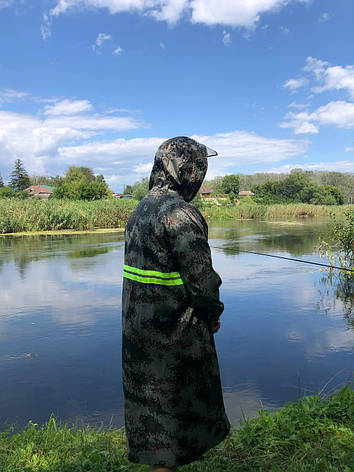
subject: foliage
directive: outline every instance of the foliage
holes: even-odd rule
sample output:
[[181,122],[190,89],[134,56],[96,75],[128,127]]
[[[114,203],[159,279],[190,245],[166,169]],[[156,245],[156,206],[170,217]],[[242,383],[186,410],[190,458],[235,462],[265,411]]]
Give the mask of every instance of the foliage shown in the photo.
[[16,190],[20,191],[25,189],[30,186],[30,180],[28,174],[24,168],[23,164],[21,160],[22,159],[16,159],[14,165],[14,170],[12,171],[9,186]]
[[3,179],[0,173],[0,188],[4,187],[4,184]]
[[65,178],[58,175],[54,177],[55,176],[51,176],[45,175],[46,176],[40,175],[31,175],[29,176],[30,180],[30,185],[46,185],[50,186],[55,187],[61,183],[64,179]]
[[105,182],[93,181],[73,180],[71,181],[62,183],[56,187],[53,193],[50,197],[50,199],[57,198],[61,199],[66,198],[73,200],[96,200],[104,198],[113,197],[107,186]]
[[[296,402],[289,402],[282,408],[273,413],[263,409],[259,410],[258,416],[252,419],[244,418],[239,426],[233,426],[227,438],[219,444],[205,453],[199,460],[178,468],[182,472],[253,472],[257,471],[290,472],[350,472],[353,468],[354,416],[354,393],[349,384],[325,400],[320,394],[301,398]],[[0,471],[5,472],[118,472],[125,471],[148,472],[150,466],[131,463],[127,458],[126,436],[124,428],[116,429],[110,427],[105,430],[101,427],[96,429],[86,426],[79,428],[59,423],[52,413],[48,422],[40,426],[32,421],[23,429],[15,431],[15,427],[11,426],[0,434]]]
[[[341,192],[344,197],[344,203],[354,203],[354,197],[353,193],[354,183],[354,174],[352,173],[331,172],[323,171],[303,171],[300,169],[295,169],[290,173],[302,172],[308,176],[309,182],[315,184],[323,186],[333,186],[340,189]],[[240,181],[240,190],[250,190],[253,186],[263,184],[267,182],[279,182],[287,178],[289,174],[273,173],[263,173],[259,172],[251,175],[243,174],[238,174]],[[205,188],[209,189],[213,188],[216,193],[221,193],[222,191],[221,186],[223,177],[219,176],[212,180],[206,181],[202,184]]]
[[4,186],[0,187],[0,199],[3,198],[12,198],[23,199],[27,198],[28,194],[28,192],[24,190],[20,191],[16,190],[13,188],[9,186]]
[[311,182],[309,174],[297,169],[281,181],[272,181],[253,186],[252,190],[255,194],[255,198],[256,202],[266,204],[299,202],[317,205],[339,205],[344,203],[344,197],[339,188],[330,185],[326,186],[319,185]]
[[[321,255],[326,256],[330,261],[332,265],[340,265],[341,267],[354,270],[354,209],[349,209],[344,212],[344,220],[340,220],[332,213],[332,224],[330,236],[331,244],[326,241],[321,241],[320,250]],[[348,276],[353,277],[353,272],[348,271]]]
[[132,195],[134,190],[133,191],[133,187],[130,185],[126,185],[128,186],[125,186],[123,193],[124,194]]
[[338,245],[340,249],[343,253],[346,260],[350,264],[354,265],[354,210],[349,210],[344,213],[345,218],[344,222],[336,219],[335,215],[333,215],[334,222],[332,230],[332,236]]
[[69,166],[69,167],[65,174],[65,181],[68,182],[81,181],[88,182],[92,182],[96,180],[96,178],[91,168],[83,166],[79,167],[80,166]]
[[238,176],[234,174],[229,174],[231,175],[225,175],[222,181],[222,185],[221,186],[223,193],[229,195],[231,201],[233,202],[234,200],[237,196],[239,192],[240,185]]
[[146,176],[139,181],[133,184],[131,188],[132,188],[132,193],[135,199],[139,200],[140,201],[148,193],[149,185],[149,180]]
[[200,191],[198,191],[196,195],[192,201],[190,203],[198,209],[200,210],[202,208],[203,204],[203,200],[202,200]]
[[247,195],[245,196],[240,198],[239,201],[239,205],[256,205],[256,203],[251,196]]

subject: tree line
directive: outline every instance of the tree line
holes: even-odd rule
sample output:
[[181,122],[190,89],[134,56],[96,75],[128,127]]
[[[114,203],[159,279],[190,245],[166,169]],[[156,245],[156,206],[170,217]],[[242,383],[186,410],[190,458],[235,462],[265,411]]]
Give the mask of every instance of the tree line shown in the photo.
[[[328,205],[339,205],[345,203],[354,203],[354,174],[335,172],[313,171],[304,171],[300,169],[293,169],[290,174],[258,173],[253,175],[241,174],[231,174],[217,177],[212,180],[205,181],[203,185],[206,189],[213,189],[213,196],[220,194],[227,195],[232,203],[237,197],[240,190],[251,190],[255,195],[250,199],[250,203],[268,204],[281,203],[304,203]],[[53,194],[48,198],[65,198],[75,200],[95,200],[105,198],[112,198],[112,192],[108,187],[102,174],[96,176],[89,167],[81,166],[69,166],[64,176],[30,176],[26,171],[21,160],[16,158],[8,185],[5,186],[0,174],[0,197],[11,197],[24,198],[28,197],[28,192],[24,190],[32,185],[46,185],[54,187]],[[142,179],[124,188],[124,194],[129,194],[140,201],[148,192],[149,180],[146,176]],[[200,191],[194,202],[200,201]]]
[[[252,190],[256,195],[255,201],[267,203],[285,203],[290,200],[298,202],[304,201],[309,204],[311,199],[315,203],[319,203],[326,200],[334,202],[329,195],[332,191],[326,191],[322,188],[329,187],[337,187],[341,192],[344,199],[344,203],[354,203],[354,173],[349,173],[322,171],[305,171],[301,169],[293,169],[290,174],[282,173],[256,173],[251,175],[243,174],[236,174],[239,179],[239,186],[240,190]],[[223,192],[223,181],[225,177],[220,176],[204,182],[203,186],[208,189],[213,189],[215,194]],[[306,193],[305,190],[301,197],[297,194],[302,186],[292,184],[298,180],[303,183],[303,187],[307,187]],[[279,184],[284,181],[287,181],[281,185]],[[295,174],[295,178],[291,177]]]

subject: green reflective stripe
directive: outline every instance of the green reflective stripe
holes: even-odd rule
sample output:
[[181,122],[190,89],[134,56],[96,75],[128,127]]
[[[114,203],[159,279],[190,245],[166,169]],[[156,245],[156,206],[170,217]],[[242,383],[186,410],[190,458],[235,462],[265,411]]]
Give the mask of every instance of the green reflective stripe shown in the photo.
[[130,271],[143,276],[154,276],[162,278],[176,278],[176,277],[180,278],[180,274],[179,272],[175,272],[165,273],[153,270],[144,270],[133,267],[132,266],[124,265],[124,270]]
[[168,286],[182,285],[183,283],[182,279],[180,278],[165,280],[152,277],[147,277],[141,276],[124,271],[123,276],[126,278],[143,283],[152,284],[156,284]]

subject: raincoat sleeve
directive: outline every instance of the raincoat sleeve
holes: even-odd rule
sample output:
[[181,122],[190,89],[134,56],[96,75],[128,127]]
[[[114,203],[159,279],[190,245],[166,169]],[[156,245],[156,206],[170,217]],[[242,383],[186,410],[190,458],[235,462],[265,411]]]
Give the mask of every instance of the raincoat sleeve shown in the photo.
[[224,305],[219,298],[219,288],[222,282],[220,277],[214,270],[212,266],[211,253],[208,241],[208,230],[207,225],[203,217],[198,210],[190,205],[180,208],[167,218],[167,230],[173,256],[177,263],[184,284],[191,296],[191,300],[197,314],[207,318],[210,323],[216,321],[224,310]]

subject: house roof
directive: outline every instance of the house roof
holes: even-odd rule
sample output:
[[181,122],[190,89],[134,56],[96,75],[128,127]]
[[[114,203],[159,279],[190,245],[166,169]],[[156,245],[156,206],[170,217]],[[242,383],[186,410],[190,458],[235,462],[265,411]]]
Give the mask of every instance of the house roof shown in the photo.
[[53,193],[54,187],[50,187],[45,185],[33,185],[25,189],[36,193]]
[[256,195],[251,191],[247,190],[245,191],[240,191],[238,195],[241,196],[251,196]]
[[213,193],[213,191],[215,190],[211,189],[202,188],[201,191],[202,195],[204,193]]

